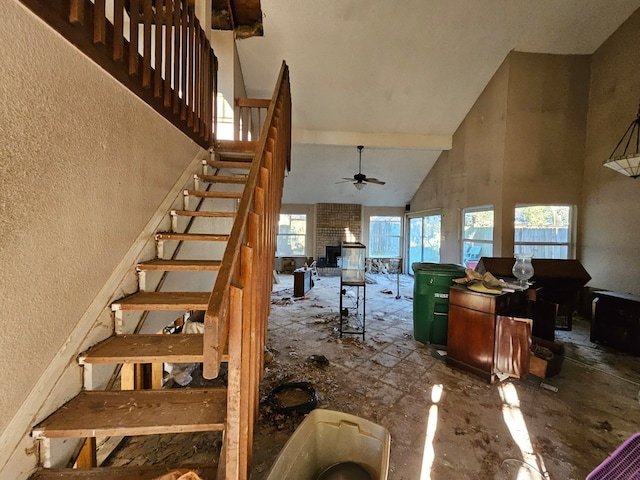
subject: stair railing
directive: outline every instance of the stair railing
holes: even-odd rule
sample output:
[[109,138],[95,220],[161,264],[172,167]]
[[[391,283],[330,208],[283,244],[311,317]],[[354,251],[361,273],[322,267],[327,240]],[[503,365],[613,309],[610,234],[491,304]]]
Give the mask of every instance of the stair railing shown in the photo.
[[217,58],[195,14],[195,8],[189,0],[20,0],[32,11],[139,97],[206,150],[215,142],[215,133],[217,82]]
[[258,138],[266,119],[266,115],[271,101],[267,99],[239,98],[235,98],[235,139],[242,141],[249,141],[253,138]]
[[262,367],[274,266],[277,229],[285,172],[290,169],[291,129],[291,102],[288,67],[283,63],[265,120],[223,258],[209,301],[205,317],[203,374],[205,378],[217,378],[223,353],[228,347],[227,428],[217,477],[236,480],[247,478],[251,463],[253,430],[258,407],[258,387],[263,372]]

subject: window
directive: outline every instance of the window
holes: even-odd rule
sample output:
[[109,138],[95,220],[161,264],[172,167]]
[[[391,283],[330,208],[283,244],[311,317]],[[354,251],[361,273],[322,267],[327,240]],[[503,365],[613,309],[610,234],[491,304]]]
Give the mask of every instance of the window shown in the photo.
[[277,256],[306,256],[306,214],[280,214],[277,239]]
[[409,218],[409,264],[407,270],[411,272],[410,268],[413,263],[420,262],[440,262],[441,230],[441,214],[431,214],[418,217]]
[[369,256],[375,258],[396,258],[400,257],[401,245],[401,232],[402,216],[371,216],[369,223]]
[[490,205],[489,207],[482,207],[468,208],[463,210],[463,220],[462,257],[464,265],[468,268],[474,268],[482,256],[491,257],[493,253],[494,210]]
[[532,254],[534,258],[561,259],[568,259],[572,253],[571,235],[572,229],[572,207],[565,205],[519,205],[515,207],[514,236],[514,253],[525,253]]

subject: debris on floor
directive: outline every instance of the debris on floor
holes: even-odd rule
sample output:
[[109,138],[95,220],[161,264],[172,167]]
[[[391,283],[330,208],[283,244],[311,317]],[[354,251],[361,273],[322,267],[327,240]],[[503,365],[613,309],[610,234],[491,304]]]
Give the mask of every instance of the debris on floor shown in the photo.
[[323,355],[319,355],[315,354],[310,356],[306,359],[306,363],[309,364],[322,368],[324,368],[328,367],[330,363],[328,359]]
[[290,297],[284,297],[279,299],[275,299],[271,301],[271,304],[274,305],[284,306],[293,304],[293,302]]

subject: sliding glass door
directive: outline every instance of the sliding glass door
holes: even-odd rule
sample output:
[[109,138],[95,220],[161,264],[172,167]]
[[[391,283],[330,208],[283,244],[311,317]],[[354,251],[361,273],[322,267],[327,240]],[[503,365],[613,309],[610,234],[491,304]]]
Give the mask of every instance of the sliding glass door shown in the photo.
[[409,261],[406,272],[413,273],[411,265],[416,262],[440,262],[441,224],[441,214],[429,214],[424,215],[409,217],[409,237],[408,257]]

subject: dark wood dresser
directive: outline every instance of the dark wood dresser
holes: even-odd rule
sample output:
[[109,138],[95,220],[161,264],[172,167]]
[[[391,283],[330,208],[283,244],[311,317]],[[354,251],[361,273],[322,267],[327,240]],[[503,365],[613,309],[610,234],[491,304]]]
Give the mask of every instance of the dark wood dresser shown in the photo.
[[498,373],[518,378],[527,376],[529,368],[529,349],[531,341],[531,320],[525,318],[527,307],[527,292],[517,292],[494,295],[475,292],[460,286],[452,286],[449,295],[449,315],[447,353],[447,365],[464,370],[492,383],[496,380]]
[[601,342],[623,352],[635,355],[640,355],[640,296],[630,294],[608,291],[595,291],[593,305],[593,316],[591,327],[590,338],[592,342]]

